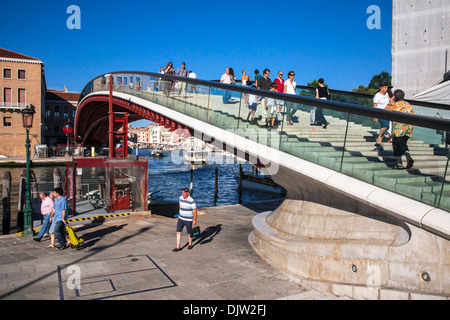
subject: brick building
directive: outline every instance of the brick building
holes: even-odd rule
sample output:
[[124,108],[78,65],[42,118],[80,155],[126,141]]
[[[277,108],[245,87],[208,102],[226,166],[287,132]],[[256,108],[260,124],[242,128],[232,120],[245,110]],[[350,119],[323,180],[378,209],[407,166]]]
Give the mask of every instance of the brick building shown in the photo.
[[25,146],[26,132],[22,124],[22,118],[21,111],[28,105],[34,106],[36,112],[33,121],[33,126],[30,130],[30,140],[32,148],[37,144],[40,144],[42,140],[41,114],[44,103],[46,87],[44,69],[44,65],[41,60],[11,51],[0,48],[0,140],[0,154],[10,157],[17,156],[25,157],[26,153]]

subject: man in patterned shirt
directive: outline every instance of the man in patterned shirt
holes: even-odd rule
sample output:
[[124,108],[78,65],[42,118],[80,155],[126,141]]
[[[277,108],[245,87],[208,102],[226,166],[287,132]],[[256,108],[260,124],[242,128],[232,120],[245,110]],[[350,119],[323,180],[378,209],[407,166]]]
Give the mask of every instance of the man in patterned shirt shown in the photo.
[[[394,157],[397,159],[397,165],[393,168],[399,169],[403,169],[402,158],[401,160],[402,155],[406,155],[407,163],[406,169],[412,168],[414,161],[411,156],[407,144],[408,139],[412,137],[413,125],[395,122],[392,122],[392,132],[393,136],[392,141]],[[394,91],[394,101],[396,102],[385,107],[386,111],[387,110],[414,114],[412,107],[408,102],[404,101],[405,94],[403,90],[398,89]]]
[[182,194],[179,198],[179,213],[177,225],[177,236],[176,234],[177,243],[176,248],[172,251],[176,252],[181,250],[180,243],[181,245],[181,233],[185,225],[189,238],[189,243],[188,250],[192,249],[192,238],[190,234],[192,227],[192,225],[196,225],[197,221],[197,210],[196,205],[194,199],[190,196],[188,188],[183,188]]

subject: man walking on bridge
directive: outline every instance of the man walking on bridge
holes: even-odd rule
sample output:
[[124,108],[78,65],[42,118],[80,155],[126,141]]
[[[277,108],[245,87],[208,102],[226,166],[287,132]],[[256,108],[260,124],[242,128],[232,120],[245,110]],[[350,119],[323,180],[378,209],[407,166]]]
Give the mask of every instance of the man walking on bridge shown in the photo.
[[[188,71],[185,66],[186,66],[185,62],[182,62],[181,67],[178,68],[177,71],[176,75],[180,77],[188,77]],[[178,94],[181,95],[181,93],[184,89],[185,96],[187,95],[186,86],[186,82],[182,81],[180,81],[179,84],[179,90]]]

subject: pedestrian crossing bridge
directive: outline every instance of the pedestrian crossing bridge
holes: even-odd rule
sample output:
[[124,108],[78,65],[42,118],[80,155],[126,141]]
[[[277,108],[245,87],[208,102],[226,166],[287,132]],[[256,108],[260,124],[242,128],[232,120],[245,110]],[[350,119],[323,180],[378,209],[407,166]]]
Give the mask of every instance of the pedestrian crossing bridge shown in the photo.
[[[381,110],[370,107],[370,98],[339,92],[329,101],[315,99],[309,88],[297,88],[298,96],[235,85],[142,72],[115,72],[109,75],[102,75],[89,82],[82,92],[76,113],[75,136],[84,146],[100,146],[108,141],[108,107],[111,83],[114,112],[127,112],[130,120],[149,119],[181,134],[190,134],[249,161],[258,166],[288,191],[285,201],[275,212],[257,215],[254,219],[254,231],[251,238],[256,250],[273,264],[298,277],[363,285],[374,279],[370,270],[376,273],[375,285],[396,287],[413,287],[418,290],[448,293],[450,286],[449,258],[445,251],[450,235],[450,186],[448,174],[449,150],[445,140],[445,133],[450,131],[450,120]],[[379,130],[374,117],[414,125],[414,136],[407,142],[415,164],[409,169],[393,169],[396,163],[390,143],[386,140],[382,146],[374,146]],[[283,107],[273,129],[267,126],[264,117],[266,98],[273,99]],[[320,107],[330,125],[325,129],[310,123],[310,111]],[[257,96],[259,101],[255,121],[248,120],[248,100],[251,95]],[[289,125],[286,120],[286,106],[295,108],[294,125]],[[435,274],[430,282],[423,280],[423,273],[428,273],[434,269]],[[402,281],[396,271],[409,268]],[[407,262],[401,259],[401,252],[408,252]],[[448,106],[432,105],[433,107],[448,110]],[[433,258],[423,259],[423,250]]]

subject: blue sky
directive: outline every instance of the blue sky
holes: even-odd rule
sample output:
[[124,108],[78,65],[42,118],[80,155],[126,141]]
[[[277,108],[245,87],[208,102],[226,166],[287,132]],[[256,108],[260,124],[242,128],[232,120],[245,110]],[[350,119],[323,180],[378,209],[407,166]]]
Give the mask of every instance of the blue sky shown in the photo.
[[[184,60],[188,69],[195,71],[200,79],[219,79],[226,67],[232,67],[239,79],[243,68],[253,78],[253,70],[268,68],[272,71],[271,78],[275,77],[278,70],[282,70],[286,76],[289,70],[295,70],[297,84],[305,84],[322,76],[331,88],[345,90],[368,84],[372,76],[383,71],[391,72],[392,1],[381,0],[321,1],[236,1],[206,0],[182,1],[107,1],[61,0],[2,2],[0,13],[0,47],[44,60],[47,88],[63,89],[64,85],[72,92],[81,91],[87,82],[98,75],[113,71],[135,71],[158,72],[160,67],[171,61],[177,69]],[[381,10],[381,29],[369,29],[366,24],[371,15],[366,12],[369,5],[377,5]],[[68,29],[66,23],[71,14],[66,12],[70,4],[80,7],[81,29]]]

